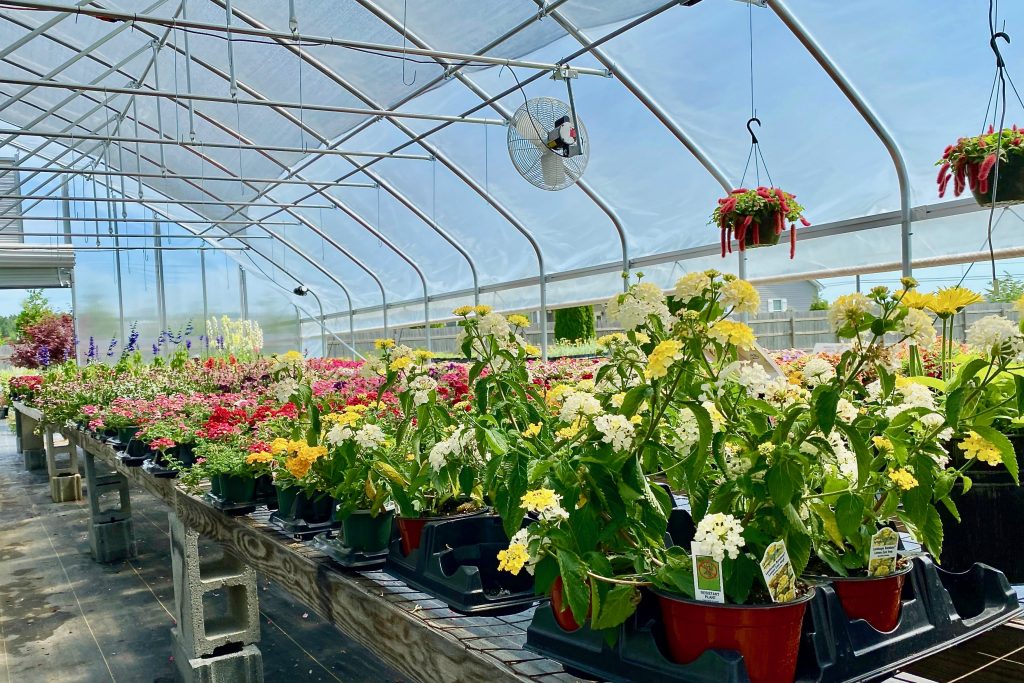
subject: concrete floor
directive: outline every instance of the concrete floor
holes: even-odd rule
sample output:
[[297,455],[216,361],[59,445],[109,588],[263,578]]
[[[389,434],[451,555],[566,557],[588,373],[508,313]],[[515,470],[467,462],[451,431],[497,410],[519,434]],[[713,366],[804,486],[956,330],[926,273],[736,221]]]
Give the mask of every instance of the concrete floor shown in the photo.
[[[96,564],[89,555],[87,502],[52,504],[45,472],[26,472],[6,425],[0,425],[0,668],[0,683],[151,683],[173,681],[170,636],[173,596],[166,506],[144,492],[132,491],[132,506],[139,552],[135,560],[107,565]],[[266,682],[299,681],[373,683],[402,681],[400,675],[272,583],[260,578],[261,649]]]

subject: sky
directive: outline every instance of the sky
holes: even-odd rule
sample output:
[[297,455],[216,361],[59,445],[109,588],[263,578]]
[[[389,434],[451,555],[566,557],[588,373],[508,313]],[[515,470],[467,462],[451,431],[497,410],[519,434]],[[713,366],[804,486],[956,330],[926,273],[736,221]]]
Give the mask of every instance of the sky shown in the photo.
[[[27,297],[27,290],[19,289],[0,290],[0,316],[4,316],[17,314],[21,308],[21,302]],[[54,310],[71,312],[71,294],[70,289],[50,289],[44,291]]]

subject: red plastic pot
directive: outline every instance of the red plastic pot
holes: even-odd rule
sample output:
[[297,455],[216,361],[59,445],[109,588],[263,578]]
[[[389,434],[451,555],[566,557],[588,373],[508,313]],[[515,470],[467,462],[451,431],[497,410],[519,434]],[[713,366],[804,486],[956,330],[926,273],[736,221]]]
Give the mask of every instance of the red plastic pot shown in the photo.
[[[557,576],[551,587],[551,608],[557,624],[564,630],[568,632],[574,632],[582,627],[576,620],[564,595],[564,585],[561,576]],[[591,617],[591,610],[588,608],[587,619]]]
[[445,516],[410,518],[398,516],[397,523],[400,537],[402,554],[406,556],[419,548],[421,544],[423,528],[430,522],[450,521],[480,515],[489,512],[489,508],[485,508],[464,514]]
[[892,575],[880,577],[831,577],[830,580],[847,616],[850,620],[863,619],[875,629],[884,632],[889,632],[896,628],[900,618],[902,590],[907,576],[912,568],[912,563],[908,562],[906,566]]
[[742,655],[751,683],[790,683],[794,680],[798,657],[803,619],[807,603],[814,595],[813,588],[803,597],[793,602],[763,605],[726,605],[696,601],[660,592],[656,592],[660,605],[670,659],[678,664],[686,664],[695,660],[708,649],[724,649],[737,651]]

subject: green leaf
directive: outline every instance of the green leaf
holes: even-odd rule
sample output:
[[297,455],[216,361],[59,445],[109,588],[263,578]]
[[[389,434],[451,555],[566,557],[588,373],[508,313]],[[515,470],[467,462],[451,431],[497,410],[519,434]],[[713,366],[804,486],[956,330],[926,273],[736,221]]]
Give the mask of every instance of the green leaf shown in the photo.
[[563,591],[575,620],[579,624],[585,624],[590,608],[590,593],[585,566],[577,555],[567,550],[559,550],[557,559],[563,584]]
[[816,391],[818,394],[815,404],[815,415],[816,421],[821,431],[826,435],[830,433],[836,421],[836,414],[839,398],[839,392],[831,388],[824,388]]
[[823,503],[813,503],[809,505],[811,509],[821,521],[826,534],[829,538],[836,546],[841,548],[844,544],[844,540],[839,528],[835,515],[829,506]]
[[534,576],[534,585],[535,593],[539,595],[544,595],[548,593],[552,584],[559,575],[559,565],[555,558],[550,555],[543,555],[535,567]]
[[503,455],[508,451],[509,447],[508,442],[503,434],[496,430],[488,429],[483,430],[485,440],[490,451],[495,455]]
[[948,393],[946,396],[945,404],[946,422],[949,427],[956,429],[958,424],[963,405],[965,389],[961,386]]
[[467,466],[460,471],[458,479],[461,492],[469,497],[472,493],[475,482],[475,468]]
[[1017,413],[1018,416],[1024,416],[1024,376],[1013,374]]
[[591,622],[591,629],[603,629],[612,628],[624,622],[635,610],[640,600],[640,594],[635,586],[617,585],[609,590]]
[[795,460],[783,457],[768,470],[765,480],[770,494],[777,505],[782,507],[791,502],[794,496],[802,486],[802,466]]
[[848,425],[841,421],[837,421],[836,426],[846,437],[856,456],[857,468],[857,483],[858,487],[863,486],[870,474],[872,457],[865,441],[856,427]]
[[749,595],[754,580],[760,570],[758,564],[746,554],[741,554],[734,560],[727,557],[723,560],[724,588],[727,595],[736,603],[744,603]]
[[962,488],[962,493],[965,494],[971,489],[973,482],[971,478],[965,474],[961,475],[963,490]]
[[628,391],[619,410],[620,414],[629,417],[633,416],[645,400],[647,400],[654,392],[648,384],[643,384]]
[[931,507],[928,512],[927,520],[921,529],[923,543],[928,551],[936,558],[940,557],[943,540],[943,527],[940,515],[935,508]]
[[857,533],[862,523],[864,512],[864,504],[860,497],[849,493],[840,496],[837,500],[835,506],[835,512],[836,522],[841,533],[845,536],[852,536]]
[[958,510],[955,504],[952,499],[947,497],[939,499],[949,512],[958,523],[962,521]]
[[811,550],[811,539],[809,535],[801,533],[791,533],[786,536],[785,543],[795,574],[799,577],[804,571],[809,561]]
[[975,376],[979,372],[990,365],[990,361],[982,358],[976,358],[963,365],[958,373],[947,389],[951,391],[964,384]]
[[999,450],[1002,457],[1003,464],[1015,482],[1019,485],[1019,479],[1018,464],[1016,454],[1013,445],[1006,436],[994,428],[975,425],[973,431],[977,432],[980,436],[994,445]]

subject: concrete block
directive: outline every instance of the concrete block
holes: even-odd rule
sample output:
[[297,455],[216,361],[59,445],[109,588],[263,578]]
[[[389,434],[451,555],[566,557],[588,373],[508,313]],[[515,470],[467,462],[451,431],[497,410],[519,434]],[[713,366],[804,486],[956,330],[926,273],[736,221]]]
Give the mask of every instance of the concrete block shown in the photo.
[[178,628],[172,628],[172,650],[175,666],[176,680],[182,683],[264,683],[261,651],[254,645],[247,645],[230,648],[231,652],[203,657],[191,657],[184,644]]
[[121,561],[135,557],[137,553],[133,524],[131,519],[106,522],[93,522],[90,527],[90,547],[92,556],[95,561],[102,563],[108,563]]
[[51,497],[54,503],[79,501],[83,498],[82,480],[81,475],[78,474],[62,473],[50,478]]
[[19,451],[23,452],[26,450],[40,450],[44,449],[43,436],[35,432],[39,425],[38,421],[17,411],[16,425],[17,431],[17,446]]
[[29,471],[40,470],[46,469],[46,460],[44,448],[29,448],[21,450],[23,456],[25,469]]
[[258,602],[255,571],[227,552],[221,557],[204,562],[200,557],[198,532],[185,527],[173,512],[168,514],[171,531],[172,568],[175,590],[175,613],[182,646],[191,658],[209,656],[227,645],[247,645],[257,643],[259,639]]

